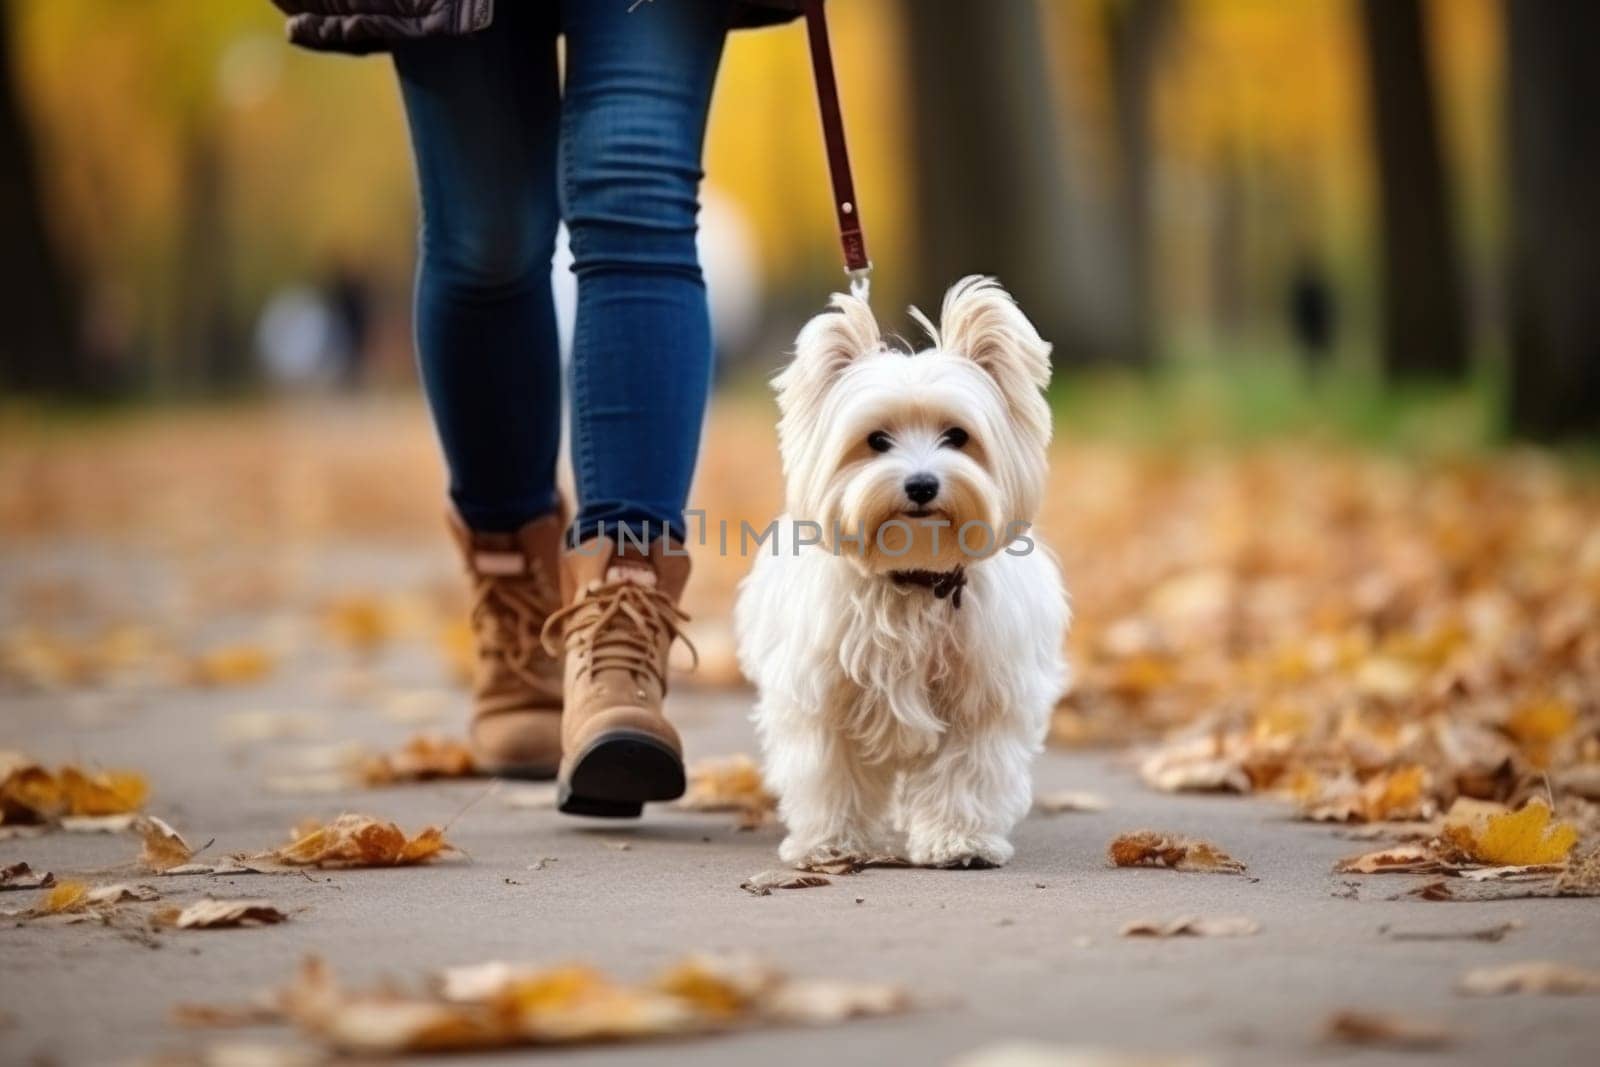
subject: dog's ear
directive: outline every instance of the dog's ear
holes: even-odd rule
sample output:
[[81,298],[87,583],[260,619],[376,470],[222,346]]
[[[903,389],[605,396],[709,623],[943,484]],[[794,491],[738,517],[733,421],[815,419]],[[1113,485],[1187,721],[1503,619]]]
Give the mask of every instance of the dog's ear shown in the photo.
[[852,361],[881,347],[881,338],[877,322],[865,302],[850,294],[836,293],[831,298],[830,309],[815,316],[803,327],[796,342],[794,359],[773,381],[781,410],[785,411],[808,398],[815,400]]
[[970,275],[956,282],[945,295],[935,342],[942,350],[970,358],[997,379],[1009,396],[1011,384],[1041,391],[1048,385],[1051,373],[1050,355],[1052,346],[1043,339],[1012,298],[993,277]]
[[1049,409],[1041,394],[1051,379],[1050,346],[1009,295],[993,277],[973,275],[961,279],[946,292],[934,342],[942,351],[972,359],[995,380],[1016,417],[1049,439]]

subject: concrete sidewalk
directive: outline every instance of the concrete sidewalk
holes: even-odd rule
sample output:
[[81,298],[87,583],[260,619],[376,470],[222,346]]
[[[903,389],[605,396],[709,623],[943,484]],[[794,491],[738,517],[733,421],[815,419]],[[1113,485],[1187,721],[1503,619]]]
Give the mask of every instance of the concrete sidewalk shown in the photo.
[[[1049,753],[1038,768],[1038,789],[1086,789],[1106,796],[1107,812],[1031,817],[1017,832],[1018,859],[1002,871],[871,870],[819,888],[752,897],[738,888],[744,877],[776,865],[777,828],[739,833],[729,817],[652,810],[641,823],[594,822],[508,807],[481,782],[432,784],[322,796],[283,795],[261,787],[306,741],[229,744],[217,733],[219,715],[256,708],[321,713],[338,737],[394,746],[410,732],[355,697],[331,695],[326,663],[296,663],[260,686],[143,695],[126,708],[116,701],[74,705],[60,694],[6,695],[0,742],[51,762],[69,760],[144,770],[156,791],[150,808],[216,855],[277,845],[301,817],[359,810],[415,828],[456,818],[448,835],[471,859],[412,869],[158,880],[167,898],[182,902],[206,894],[268,896],[295,915],[276,928],[161,934],[154,949],[104,927],[22,924],[0,931],[0,1063],[124,1063],[222,1040],[292,1041],[286,1028],[213,1033],[180,1030],[168,1017],[176,1002],[235,1002],[289,977],[302,955],[319,952],[352,984],[390,975],[412,984],[440,966],[496,959],[588,962],[624,976],[644,976],[688,951],[753,951],[802,976],[901,981],[923,1007],[905,1016],[817,1030],[773,1030],[558,1054],[584,1064],[942,1064],[991,1043],[1024,1039],[1133,1052],[1198,1055],[1217,1063],[1361,1062],[1590,1063],[1600,1042],[1600,1000],[1580,997],[1461,998],[1452,986],[1468,967],[1543,958],[1590,964],[1600,961],[1600,913],[1594,900],[1528,900],[1478,904],[1387,901],[1414,881],[1400,876],[1366,878],[1354,893],[1331,864],[1362,847],[1256,801],[1154,795],[1105,756]],[[1148,826],[1207,837],[1249,864],[1249,878],[1108,868],[1104,848],[1119,831]],[[1448,1053],[1394,1055],[1323,1045],[1322,1022],[1344,1007],[1391,1011],[1447,1024],[1460,1038]],[[126,863],[138,850],[131,836],[62,834],[0,842],[0,860],[68,874]],[[752,750],[745,695],[679,690],[674,709],[694,757]],[[1198,913],[1251,916],[1263,930],[1243,939],[1125,940],[1117,932],[1128,919]],[[1392,941],[1380,930],[1468,930],[1515,919],[1525,924],[1501,941]],[[438,684],[437,667],[416,649],[393,648],[372,671],[408,684]],[[4,893],[0,906],[24,907],[31,894]]]

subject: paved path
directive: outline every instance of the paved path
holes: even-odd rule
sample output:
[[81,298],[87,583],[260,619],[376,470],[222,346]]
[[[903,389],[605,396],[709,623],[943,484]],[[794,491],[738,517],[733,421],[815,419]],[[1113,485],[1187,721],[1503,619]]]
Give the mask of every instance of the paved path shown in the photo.
[[[179,900],[214,892],[267,895],[296,914],[278,928],[161,935],[153,949],[103,927],[26,925],[0,930],[0,1063],[102,1064],[192,1049],[213,1038],[287,1040],[279,1028],[218,1035],[179,1030],[167,1018],[176,1001],[235,1001],[287,977],[304,953],[320,952],[353,982],[390,974],[412,982],[438,966],[491,959],[580,960],[638,977],[690,950],[754,950],[800,975],[901,980],[927,1007],[911,1015],[820,1030],[750,1032],[693,1041],[585,1050],[569,1057],[584,1064],[942,1064],[995,1041],[1023,1039],[1142,1052],[1201,1054],[1220,1064],[1443,1062],[1444,1054],[1400,1055],[1329,1047],[1317,1039],[1323,1019],[1339,1008],[1386,1009],[1445,1022],[1461,1034],[1451,1057],[1481,1064],[1590,1063],[1600,1039],[1600,1002],[1593,998],[1459,998],[1451,985],[1468,966],[1537,958],[1600,962],[1600,911],[1585,899],[1442,905],[1384,899],[1410,885],[1408,878],[1367,878],[1354,899],[1330,865],[1354,847],[1322,828],[1287,821],[1265,802],[1153,795],[1105,756],[1050,753],[1038,768],[1040,789],[1093,789],[1111,801],[1105,813],[1031,817],[1018,831],[1015,864],[988,872],[873,870],[820,888],[755,898],[737,888],[744,877],[775,865],[776,830],[737,832],[726,817],[658,811],[636,824],[596,823],[508,807],[492,794],[460,816],[449,833],[471,860],[404,870],[161,882]],[[260,708],[319,713],[340,736],[393,745],[409,730],[375,711],[380,701],[338,690],[335,652],[303,656],[260,686],[144,694],[131,701],[1,693],[0,748],[146,770],[157,789],[151,808],[220,854],[275,844],[300,817],[360,809],[413,827],[449,819],[485,791],[484,783],[444,783],[326,796],[286,796],[261,787],[306,741],[229,744],[216,729],[223,714]],[[1104,847],[1118,831],[1147,826],[1206,836],[1249,863],[1251,879],[1106,867]],[[137,850],[129,837],[63,834],[0,843],[0,859],[64,873],[123,863]],[[695,756],[750,750],[744,695],[679,692],[675,712]],[[1263,925],[1259,936],[1239,940],[1125,941],[1117,933],[1127,919],[1188,913],[1250,915]],[[1525,924],[1500,942],[1394,942],[1379,929],[1464,930],[1514,918]],[[439,685],[435,657],[401,644],[371,669],[399,685]],[[23,564],[13,556],[2,575],[15,585]],[[0,905],[19,906],[28,894],[5,893]]]

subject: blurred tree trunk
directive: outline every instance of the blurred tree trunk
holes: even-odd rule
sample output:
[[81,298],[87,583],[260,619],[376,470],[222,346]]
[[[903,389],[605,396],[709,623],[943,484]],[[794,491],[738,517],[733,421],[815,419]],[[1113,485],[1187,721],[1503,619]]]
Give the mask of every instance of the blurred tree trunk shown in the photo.
[[1600,434],[1600,125],[1593,108],[1600,97],[1600,67],[1594,48],[1600,37],[1600,3],[1590,0],[1507,0],[1509,92],[1511,422],[1516,433],[1542,439]]
[[17,5],[11,0],[0,0],[0,324],[0,378],[8,388],[82,393],[91,387],[90,370],[76,327],[76,301],[72,283],[47,230],[47,215],[39,180],[34,145],[20,97],[14,30]]
[[206,389],[234,386],[249,376],[248,354],[237,341],[232,316],[224,160],[218,122],[203,109],[189,118],[182,145],[180,209],[176,271],[177,277],[174,334],[179,386]]
[[1153,100],[1160,49],[1173,11],[1169,0],[1114,0],[1104,9],[1110,59],[1114,120],[1120,167],[1119,197],[1120,237],[1126,275],[1124,281],[1128,299],[1126,327],[1127,359],[1134,364],[1147,367],[1155,361],[1156,283],[1153,273],[1153,235],[1152,218],[1154,203]]
[[1451,219],[1452,197],[1442,150],[1421,0],[1362,0],[1369,71],[1369,100],[1378,172],[1383,267],[1382,306],[1382,360],[1389,378],[1461,378],[1468,368],[1462,269]]
[[1106,285],[1105,271],[1094,271],[1092,238],[1076,225],[1070,138],[1063,136],[1045,44],[1045,29],[1035,0],[904,0],[916,159],[918,243],[914,296],[924,309],[935,311],[945,288],[962,275],[978,272],[997,275],[1062,358],[1079,362],[1111,358],[1122,348],[1111,324],[1117,303],[1092,287]]

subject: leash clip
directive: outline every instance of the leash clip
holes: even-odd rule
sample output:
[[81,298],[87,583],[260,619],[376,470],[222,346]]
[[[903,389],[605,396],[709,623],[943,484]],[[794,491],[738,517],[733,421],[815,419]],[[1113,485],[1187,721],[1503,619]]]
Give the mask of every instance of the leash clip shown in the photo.
[[847,269],[846,273],[849,279],[849,290],[852,296],[865,303],[869,303],[871,283],[872,264],[870,260],[865,267],[854,269]]

